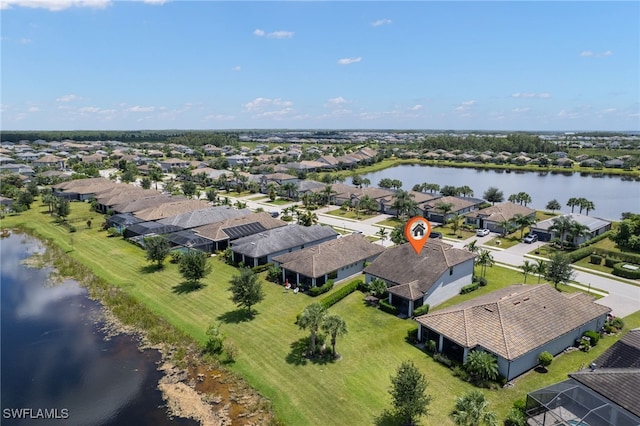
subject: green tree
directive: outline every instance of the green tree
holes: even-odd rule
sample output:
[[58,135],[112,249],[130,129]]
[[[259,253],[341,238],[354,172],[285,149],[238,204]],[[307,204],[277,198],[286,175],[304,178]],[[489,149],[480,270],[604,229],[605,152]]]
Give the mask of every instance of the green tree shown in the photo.
[[453,207],[453,203],[448,203],[444,202],[440,201],[442,202],[437,202],[435,205],[435,209],[441,213],[442,213],[443,217],[443,222],[445,222],[448,220],[448,216],[451,211],[452,211]]
[[161,268],[166,257],[169,255],[171,248],[170,244],[168,240],[162,236],[144,237],[144,246],[146,254],[146,259],[151,262],[156,262],[158,268]]
[[489,405],[483,392],[477,389],[474,389],[464,394],[456,399],[454,408],[452,415],[454,422],[457,426],[478,426],[482,425],[491,426],[497,426],[498,424],[496,413],[487,410]]
[[347,333],[347,329],[345,321],[341,317],[337,315],[328,315],[322,323],[322,330],[326,333],[331,337],[332,355],[335,359],[337,355],[335,348],[336,344],[336,340],[338,336],[343,336]]
[[155,188],[157,191],[158,187],[158,182],[162,181],[163,177],[163,175],[162,171],[159,166],[154,165],[150,165],[148,174],[149,178],[155,184]]
[[385,241],[388,235],[388,230],[387,232],[386,228],[380,227],[376,234],[380,239],[381,241],[381,245],[384,245],[384,241]]
[[459,188],[456,187],[451,185],[444,185],[440,190],[441,195],[446,196],[455,196],[459,195]]
[[189,250],[182,255],[179,264],[179,271],[186,281],[193,284],[198,284],[200,280],[207,276],[211,272],[212,268],[208,261],[208,256],[203,252],[196,250]]
[[212,188],[208,188],[205,193],[207,199],[210,203],[214,204],[217,202],[218,198],[217,191],[215,188],[211,187]]
[[540,366],[547,370],[548,366],[552,363],[553,359],[553,355],[546,351],[544,351],[539,354],[538,359]]
[[429,404],[431,403],[432,397],[426,393],[428,383],[425,377],[411,361],[404,361],[399,367],[395,376],[391,378],[392,387],[389,391],[393,401],[394,413],[402,425],[414,425],[420,416],[429,414]]
[[141,187],[146,190],[151,188],[151,181],[149,177],[145,177],[141,179]]
[[318,331],[321,326],[326,315],[326,309],[319,303],[312,303],[305,308],[298,320],[298,326],[302,329],[310,331],[310,350],[311,356],[315,356],[316,344],[316,339]]
[[298,215],[298,224],[302,225],[303,226],[310,226],[314,225],[318,223],[318,218],[317,214],[310,210],[306,210]]
[[230,284],[230,290],[232,294],[231,300],[237,305],[246,308],[249,315],[253,315],[252,307],[263,300],[265,295],[258,277],[250,268],[241,268],[239,274],[232,277]]
[[477,244],[477,240],[474,240],[464,246],[467,250],[473,253],[478,253],[479,249],[480,249],[478,245]]
[[34,200],[34,197],[30,191],[26,190],[18,191],[18,195],[16,200],[16,204],[23,206],[27,209],[30,209],[30,207]]
[[527,260],[526,259],[520,267],[523,273],[524,277],[524,282],[526,285],[527,277],[527,276],[535,271],[535,264]]
[[555,198],[547,203],[545,208],[552,211],[552,213],[555,213],[556,210],[560,210],[561,209],[561,205]]
[[482,250],[481,249],[477,258],[476,263],[482,267],[482,277],[485,277],[486,273],[486,270],[487,266],[492,266],[494,262],[493,256],[492,256],[490,251],[485,249]]
[[571,213],[574,213],[574,208],[580,204],[579,198],[572,197],[568,199],[567,204],[568,207],[571,207]]
[[573,220],[567,216],[561,216],[552,219],[552,225],[547,230],[551,231],[556,234],[560,241],[560,249],[564,249],[564,242],[567,235],[571,229]]
[[378,203],[372,198],[368,195],[365,195],[361,198],[359,207],[364,210],[366,214],[370,214],[378,210],[379,208]]
[[70,213],[70,202],[66,199],[62,198],[58,198],[55,205],[55,214],[63,221],[65,221],[67,217]]
[[384,178],[379,181],[378,186],[381,188],[387,189],[391,189],[393,184],[393,180],[389,178]]
[[595,210],[595,204],[591,201],[582,198],[579,206],[580,208],[580,214],[584,208],[586,210],[586,214],[588,217],[589,211]]
[[371,294],[377,297],[383,297],[387,291],[387,285],[385,281],[379,278],[375,278],[368,283],[368,289]]
[[406,191],[399,189],[394,196],[394,200],[391,207],[396,210],[396,217],[407,215],[412,215],[416,213],[417,207],[416,203],[413,199],[414,195]]
[[521,232],[520,240],[524,237],[524,230],[528,227],[535,224],[536,222],[535,218],[531,216],[526,216],[521,214],[518,214],[514,215],[513,220],[518,228]]
[[502,202],[504,199],[504,195],[502,191],[495,187],[490,187],[484,192],[483,196],[487,201],[492,203],[493,206],[496,202]]
[[553,255],[548,263],[545,278],[552,283],[553,283],[555,288],[558,289],[558,284],[562,283],[566,284],[573,279],[575,273],[572,268],[568,256],[559,253],[554,255]]
[[464,363],[465,370],[481,384],[483,385],[489,381],[497,379],[499,374],[498,369],[497,358],[492,354],[488,352],[476,350],[474,350],[468,353],[466,362]]
[[196,193],[197,192],[197,188],[196,184],[192,181],[184,181],[182,185],[182,191],[184,195],[188,198],[189,198],[193,197]]
[[405,235],[404,230],[406,224],[404,223],[395,226],[391,232],[390,238],[392,242],[396,245],[404,244],[404,243],[408,242]]
[[457,187],[457,192],[463,196],[466,197],[472,197],[474,193],[474,192],[469,186],[465,185],[458,188]]
[[456,213],[447,221],[450,225],[455,236],[460,226],[461,220],[464,219],[462,215]]
[[546,273],[547,266],[546,262],[542,259],[538,259],[536,262],[534,271],[538,276],[538,284],[540,283],[541,279]]

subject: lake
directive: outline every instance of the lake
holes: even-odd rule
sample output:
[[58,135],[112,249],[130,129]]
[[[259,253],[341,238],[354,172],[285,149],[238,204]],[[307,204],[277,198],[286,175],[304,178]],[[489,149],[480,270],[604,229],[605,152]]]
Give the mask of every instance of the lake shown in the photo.
[[[377,186],[382,178],[398,179],[403,182],[403,189],[409,190],[416,184],[425,183],[436,183],[442,186],[446,185],[461,186],[467,185],[474,190],[474,197],[481,198],[483,194],[491,185],[503,191],[505,199],[511,194],[523,191],[531,195],[532,203],[528,206],[543,210],[549,200],[556,199],[561,203],[563,212],[570,212],[570,208],[565,205],[570,197],[582,197],[594,202],[596,209],[589,215],[612,220],[619,220],[622,212],[631,212],[640,213],[640,182],[632,181],[623,181],[620,177],[610,176],[597,177],[585,176],[575,173],[573,175],[553,174],[549,172],[515,172],[507,173],[503,170],[460,168],[414,165],[400,165],[361,176],[370,179],[372,185]],[[346,183],[351,183],[349,178]]]
[[[118,335],[106,340],[102,327],[102,309],[98,303],[88,299],[86,290],[70,279],[56,284],[48,280],[50,269],[30,268],[21,263],[26,258],[44,249],[34,238],[14,233],[0,241],[1,277],[1,401],[3,425],[42,425],[49,424],[72,425],[197,425],[195,421],[179,418],[169,419],[161,394],[157,387],[161,374],[156,368],[161,355],[155,350],[139,351],[136,340],[132,336]],[[18,420],[10,410],[17,410],[31,418]],[[38,409],[47,410],[48,419],[32,418],[46,414]]]

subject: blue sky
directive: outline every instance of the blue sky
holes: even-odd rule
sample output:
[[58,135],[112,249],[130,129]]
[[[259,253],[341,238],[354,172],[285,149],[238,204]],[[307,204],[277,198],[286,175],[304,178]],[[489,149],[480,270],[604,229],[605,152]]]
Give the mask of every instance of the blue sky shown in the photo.
[[640,130],[640,2],[218,2],[210,1],[1,0],[1,124],[2,130],[319,128],[537,130]]

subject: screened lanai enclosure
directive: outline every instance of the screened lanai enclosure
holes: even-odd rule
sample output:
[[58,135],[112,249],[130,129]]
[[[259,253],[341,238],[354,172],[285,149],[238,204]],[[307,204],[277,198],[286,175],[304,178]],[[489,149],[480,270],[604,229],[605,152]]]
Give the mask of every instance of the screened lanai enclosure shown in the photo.
[[150,221],[148,222],[143,222],[131,225],[125,229],[123,234],[124,238],[130,239],[136,237],[141,237],[153,235],[161,235],[170,233],[182,230],[182,228],[174,225],[167,225],[156,222]]
[[640,426],[639,419],[602,396],[572,379],[567,380],[533,392],[527,395],[526,413],[528,418],[527,424],[531,426],[546,426],[557,425],[580,426]]
[[214,241],[199,235],[190,229],[181,231],[165,235],[164,236],[175,250],[186,250],[193,249],[205,252],[206,253],[213,253]]

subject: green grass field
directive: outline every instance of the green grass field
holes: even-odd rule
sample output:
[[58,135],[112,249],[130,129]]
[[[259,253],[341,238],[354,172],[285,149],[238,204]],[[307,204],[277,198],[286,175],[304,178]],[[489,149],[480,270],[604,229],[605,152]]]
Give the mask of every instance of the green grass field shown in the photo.
[[[413,321],[400,319],[364,304],[362,292],[355,292],[329,310],[344,317],[349,333],[338,339],[337,350],[343,357],[334,363],[312,362],[301,357],[301,341],[308,335],[294,324],[296,315],[315,299],[303,294],[293,294],[272,283],[264,282],[265,300],[254,308],[259,312],[251,321],[229,300],[228,281],[238,270],[212,258],[213,273],[203,280],[203,289],[185,293],[180,291],[181,278],[175,265],[166,262],[163,270],[150,272],[142,250],[120,238],[109,238],[99,228],[101,217],[90,211],[87,203],[73,203],[69,222],[77,227],[77,232],[70,234],[66,228],[56,224],[36,200],[30,211],[3,219],[2,227],[11,227],[19,224],[53,240],[73,257],[92,269],[96,275],[121,288],[199,342],[204,342],[206,328],[213,323],[221,322],[223,331],[238,349],[237,361],[228,367],[246,379],[248,383],[272,401],[277,418],[285,425],[373,424],[375,418],[390,406],[390,377],[401,362],[412,359],[429,380],[428,392],[433,396],[430,415],[422,424],[451,425],[453,420],[449,416],[455,397],[471,389],[471,385],[453,377],[450,371],[404,340],[408,331],[416,327]],[[527,392],[565,378],[567,373],[592,360],[599,351],[616,340],[606,338],[590,353],[574,353],[560,356],[552,365],[548,374],[530,373],[517,380],[515,388],[486,391],[493,410],[503,419],[515,398],[523,398]],[[450,304],[523,280],[522,273],[495,266],[486,270],[489,285],[469,295],[455,297]],[[86,228],[86,220],[93,217],[92,229]],[[640,315],[630,317],[640,326]],[[529,276],[528,283],[535,283],[538,278]]]
[[339,208],[337,209],[331,210],[325,213],[329,215],[338,217],[351,219],[364,220],[374,217],[378,215],[377,213],[371,214],[366,214],[361,210],[356,216],[356,211],[352,209],[348,211]]

